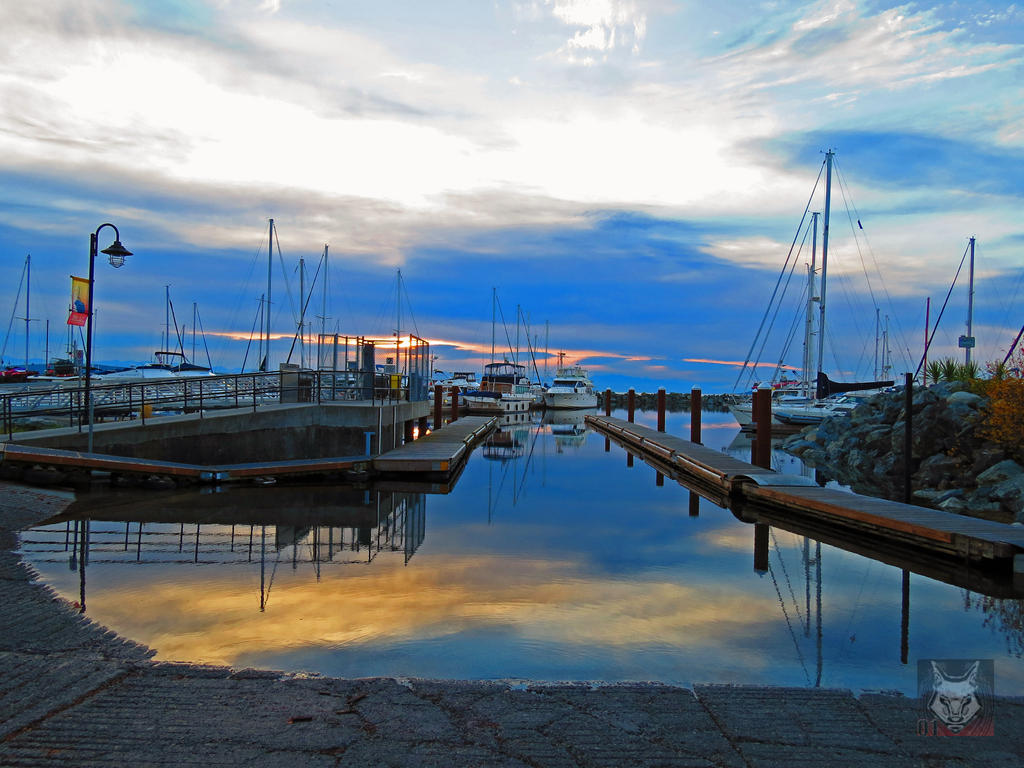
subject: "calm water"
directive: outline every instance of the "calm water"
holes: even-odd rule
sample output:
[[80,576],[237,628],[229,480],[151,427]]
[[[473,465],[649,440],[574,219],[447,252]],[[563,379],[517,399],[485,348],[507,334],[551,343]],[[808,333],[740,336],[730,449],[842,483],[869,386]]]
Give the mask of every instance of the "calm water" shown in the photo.
[[[158,658],[318,672],[330,675],[452,678],[755,683],[899,690],[915,696],[917,658],[995,658],[997,694],[1024,695],[1022,601],[994,600],[912,574],[906,664],[901,661],[902,570],[773,528],[767,573],[753,569],[753,527],[704,499],[691,514],[690,492],[669,479],[659,488],[654,470],[638,460],[630,469],[623,449],[577,423],[508,426],[474,454],[449,495],[336,488],[229,488],[220,493],[93,494],[82,502],[91,520],[86,586],[88,616],[157,650]],[[80,600],[79,570],[71,552],[77,524],[62,522],[35,529],[24,536],[23,552],[46,580],[70,600]],[[725,414],[705,414],[704,443],[749,460],[749,446]],[[689,436],[689,413],[669,414],[668,432]],[[777,454],[784,471],[800,473],[799,462]],[[636,420],[654,426],[655,414],[643,413]]]

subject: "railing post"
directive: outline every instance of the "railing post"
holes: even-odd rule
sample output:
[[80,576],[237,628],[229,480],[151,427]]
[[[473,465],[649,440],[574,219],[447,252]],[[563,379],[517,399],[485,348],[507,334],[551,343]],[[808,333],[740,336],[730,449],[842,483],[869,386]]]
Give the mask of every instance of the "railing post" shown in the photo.
[[662,432],[666,432],[666,403],[665,388],[660,386],[657,393],[657,431]]
[[700,445],[702,436],[701,433],[702,423],[702,390],[695,386],[691,391],[691,430],[690,441]]
[[199,416],[201,420],[203,417],[203,407],[204,403],[203,396],[203,382],[201,378],[199,381]]
[[140,398],[141,402],[140,407],[140,415],[142,424],[145,424],[145,386],[144,384],[140,386],[141,393]]

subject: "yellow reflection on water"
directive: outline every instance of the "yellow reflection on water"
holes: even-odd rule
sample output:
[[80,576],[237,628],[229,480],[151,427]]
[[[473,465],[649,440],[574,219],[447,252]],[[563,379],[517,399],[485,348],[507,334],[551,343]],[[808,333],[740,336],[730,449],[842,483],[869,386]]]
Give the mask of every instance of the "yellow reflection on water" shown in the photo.
[[246,656],[315,647],[336,647],[432,638],[490,626],[513,626],[517,635],[536,640],[626,648],[650,643],[683,647],[709,646],[755,625],[777,620],[777,606],[733,590],[714,588],[712,581],[687,585],[631,574],[629,581],[584,573],[578,563],[502,556],[454,556],[432,559],[427,567],[405,566],[401,556],[377,558],[372,564],[322,565],[319,582],[312,563],[279,563],[272,579],[267,568],[266,609],[261,613],[259,570],[251,568],[174,568],[174,581],[154,581],[136,573],[129,587],[96,589],[88,603],[91,618],[155,649],[160,659],[236,665]]

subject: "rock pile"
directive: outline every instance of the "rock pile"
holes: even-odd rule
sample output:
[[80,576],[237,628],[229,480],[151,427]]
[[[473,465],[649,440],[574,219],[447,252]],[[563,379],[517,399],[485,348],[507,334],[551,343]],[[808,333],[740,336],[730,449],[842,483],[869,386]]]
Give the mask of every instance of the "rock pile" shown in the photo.
[[[1024,522],[1024,469],[1001,448],[977,434],[987,403],[986,399],[969,391],[966,383],[944,382],[914,391],[912,417],[911,483],[915,502],[948,511],[1002,521]],[[848,415],[833,417],[786,439],[780,447],[859,493],[901,500],[904,486],[905,391],[878,394],[859,405]]]

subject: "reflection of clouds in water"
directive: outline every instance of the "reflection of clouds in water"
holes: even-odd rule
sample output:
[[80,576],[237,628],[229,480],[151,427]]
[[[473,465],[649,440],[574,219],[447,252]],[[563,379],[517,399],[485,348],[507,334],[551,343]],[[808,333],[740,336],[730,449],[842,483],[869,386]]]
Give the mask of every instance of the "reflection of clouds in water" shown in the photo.
[[749,633],[748,625],[775,621],[777,608],[753,596],[724,591],[710,596],[707,586],[684,585],[670,582],[581,578],[574,563],[501,557],[449,557],[431,564],[431,569],[403,567],[401,559],[378,559],[369,570],[324,568],[318,584],[307,562],[295,573],[285,564],[278,565],[265,614],[258,611],[258,572],[233,570],[226,579],[212,580],[210,569],[182,570],[178,581],[133,588],[144,600],[113,590],[100,590],[89,600],[90,617],[156,649],[160,659],[232,664],[247,655],[272,653],[301,648],[383,643],[444,636],[492,626],[512,626],[514,636],[555,642],[625,648],[651,643],[683,648],[717,644],[728,636]]

